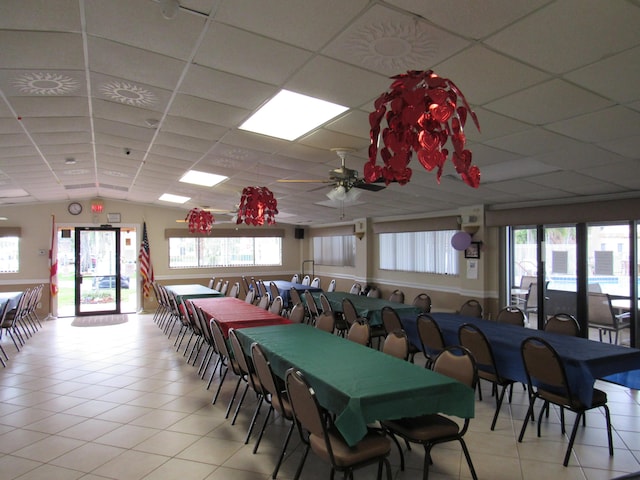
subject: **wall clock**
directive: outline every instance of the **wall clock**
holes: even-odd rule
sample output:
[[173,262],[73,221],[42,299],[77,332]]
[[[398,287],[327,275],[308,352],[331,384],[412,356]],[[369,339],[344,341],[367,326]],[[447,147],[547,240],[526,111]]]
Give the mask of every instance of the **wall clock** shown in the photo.
[[83,208],[81,204],[77,202],[71,202],[68,206],[68,212],[73,215],[78,215],[82,212]]

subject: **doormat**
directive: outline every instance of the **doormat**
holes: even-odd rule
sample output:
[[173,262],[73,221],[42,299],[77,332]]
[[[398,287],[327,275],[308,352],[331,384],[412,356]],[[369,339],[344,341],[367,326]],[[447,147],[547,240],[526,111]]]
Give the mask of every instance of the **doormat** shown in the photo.
[[72,326],[81,327],[86,327],[107,326],[121,324],[128,322],[128,314],[115,314],[113,315],[104,315],[75,317],[75,318],[71,324]]

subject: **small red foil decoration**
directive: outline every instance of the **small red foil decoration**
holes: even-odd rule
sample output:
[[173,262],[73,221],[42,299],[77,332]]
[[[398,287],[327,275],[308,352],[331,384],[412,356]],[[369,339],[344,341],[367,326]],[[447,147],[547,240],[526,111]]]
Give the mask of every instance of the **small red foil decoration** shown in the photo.
[[213,223],[215,222],[213,215],[209,212],[198,208],[192,208],[185,219],[188,223],[189,231],[192,233],[199,233],[208,234],[211,232]]
[[237,224],[244,223],[248,225],[261,226],[266,222],[268,225],[275,224],[275,216],[278,212],[277,205],[277,201],[271,191],[266,187],[251,186],[243,189],[238,211]]
[[[470,108],[464,96],[451,80],[439,77],[431,70],[426,71],[412,71],[392,77],[393,81],[389,91],[383,93],[374,103],[375,109],[369,116],[370,134],[369,160],[364,166],[364,178],[366,182],[374,182],[383,179],[387,185],[394,180],[402,185],[410,181],[412,170],[408,167],[413,151],[424,168],[429,171],[437,168],[437,180],[439,184],[445,162],[450,152],[444,146],[450,137],[454,149],[451,158],[457,172],[465,183],[475,188],[480,184],[480,170],[476,165],[472,165],[472,152],[465,148],[466,138],[464,132],[467,115],[471,116],[478,130],[480,129],[476,115]],[[377,165],[378,147],[380,134],[384,145],[379,151],[384,165]],[[388,126],[381,131],[381,124],[384,117]]]

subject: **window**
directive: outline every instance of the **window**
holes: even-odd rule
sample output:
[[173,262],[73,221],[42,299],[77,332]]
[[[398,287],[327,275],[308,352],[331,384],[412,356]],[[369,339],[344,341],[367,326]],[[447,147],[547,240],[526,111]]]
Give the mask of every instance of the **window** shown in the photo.
[[344,236],[314,237],[313,241],[314,257],[314,262],[316,265],[341,266],[355,267],[355,237],[352,235]]
[[191,238],[171,237],[169,241],[169,268],[192,268],[248,266],[282,265],[282,242],[280,237],[216,237],[212,238],[204,237]]
[[381,269],[388,270],[419,272],[439,274],[457,275],[459,271],[459,252],[451,248],[451,238],[458,230],[407,232],[395,233],[379,233],[380,256],[379,261]]
[[13,273],[19,271],[19,237],[0,237],[0,273]]

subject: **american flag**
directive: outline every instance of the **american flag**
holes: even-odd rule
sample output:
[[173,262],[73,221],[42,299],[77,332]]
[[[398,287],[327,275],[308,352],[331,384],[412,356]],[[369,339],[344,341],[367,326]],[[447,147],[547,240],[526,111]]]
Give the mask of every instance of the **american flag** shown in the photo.
[[149,297],[152,286],[152,282],[154,281],[154,277],[153,268],[151,260],[149,243],[147,234],[146,221],[143,224],[143,236],[139,254],[140,271],[142,279],[142,286],[144,297]]

